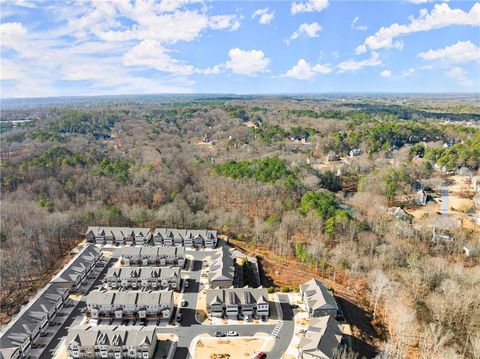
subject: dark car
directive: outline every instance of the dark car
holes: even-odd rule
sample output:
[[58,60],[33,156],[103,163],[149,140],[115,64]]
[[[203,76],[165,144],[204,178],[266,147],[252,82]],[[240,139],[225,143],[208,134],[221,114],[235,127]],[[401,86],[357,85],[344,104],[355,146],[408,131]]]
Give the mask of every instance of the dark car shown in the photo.
[[299,307],[299,305],[293,304],[289,305],[291,306],[291,309],[298,309]]
[[215,337],[221,337],[225,336],[225,334],[218,331],[216,332],[215,333]]
[[262,359],[266,358],[266,354],[263,352],[258,353],[255,358],[256,359]]

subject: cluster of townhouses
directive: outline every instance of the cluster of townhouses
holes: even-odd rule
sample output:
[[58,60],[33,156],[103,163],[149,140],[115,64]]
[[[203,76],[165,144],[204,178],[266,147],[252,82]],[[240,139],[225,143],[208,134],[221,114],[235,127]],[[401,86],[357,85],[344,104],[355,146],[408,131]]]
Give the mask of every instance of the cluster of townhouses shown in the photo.
[[88,294],[86,302],[87,306],[87,315],[94,319],[98,319],[103,317],[119,319],[130,318],[135,318],[144,319],[148,317],[162,318],[170,320],[173,310],[173,291],[128,291],[124,292],[118,291],[93,291]]
[[183,247],[146,246],[140,247],[125,247],[120,250],[120,256],[121,264],[125,266],[132,266],[139,265],[146,266],[150,265],[159,266],[175,266],[184,267],[186,259],[185,256],[185,248]]
[[55,320],[58,314],[64,306],[67,301],[69,294],[78,290],[95,266],[102,255],[100,250],[92,245],[87,245],[77,254],[52,281],[48,284],[16,315],[5,329],[0,338],[0,357],[5,359],[28,358],[32,347],[36,346],[40,337],[46,333],[49,327]]
[[92,226],[87,228],[85,235],[87,242],[105,245],[143,245],[148,243],[152,237],[152,233],[150,228],[141,228],[119,227],[96,227]]
[[229,251],[229,247],[224,245],[218,249],[216,253],[211,256],[211,262],[210,269],[208,275],[209,286],[211,289],[220,288],[228,288],[232,287],[234,281],[235,271],[235,264],[233,259]]
[[88,242],[104,245],[144,245],[149,243],[153,239],[153,244],[157,246],[199,248],[215,248],[217,244],[217,231],[213,230],[197,230],[179,229],[157,228],[153,231],[149,228],[110,227],[95,227],[91,226],[86,230],[85,237]]
[[180,285],[180,273],[181,269],[178,267],[119,267],[109,269],[104,280],[107,286],[111,289],[117,289],[121,288],[126,289],[152,289],[156,290],[161,289],[179,289]]
[[155,228],[153,235],[153,241],[155,245],[182,247],[186,247],[190,248],[194,247],[199,248],[203,247],[206,248],[215,248],[218,242],[217,235],[217,231],[213,230],[191,230],[179,229],[159,228]]
[[67,351],[70,358],[122,358],[149,359],[153,357],[157,342],[155,326],[136,327],[96,326],[81,325],[70,329],[66,340],[67,346]]
[[304,359],[333,358],[341,343],[342,339],[342,330],[335,318],[340,314],[338,305],[333,295],[324,284],[314,278],[300,286],[300,293],[305,304],[310,318],[310,323],[306,333],[301,339],[299,345],[299,358]]
[[208,290],[206,296],[208,314],[212,317],[226,317],[229,319],[236,319],[240,318],[248,321],[253,318],[256,318],[264,320],[268,318],[270,312],[269,308],[268,293],[265,288],[246,288],[214,289]]

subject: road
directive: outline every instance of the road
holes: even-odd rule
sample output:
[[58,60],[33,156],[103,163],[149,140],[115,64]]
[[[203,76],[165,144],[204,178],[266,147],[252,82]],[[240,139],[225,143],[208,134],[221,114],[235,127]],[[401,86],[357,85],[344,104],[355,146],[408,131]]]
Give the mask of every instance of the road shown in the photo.
[[[183,317],[182,322],[177,325],[171,325],[157,328],[157,333],[164,333],[175,334],[178,338],[178,345],[173,359],[189,359],[191,355],[189,347],[194,338],[202,334],[207,334],[214,336],[217,331],[224,333],[230,330],[238,332],[240,336],[252,336],[257,333],[263,333],[271,335],[276,325],[263,324],[259,325],[252,324],[230,325],[203,325],[197,321],[195,314],[196,310],[198,293],[205,289],[205,285],[201,283],[200,278],[204,259],[213,253],[205,251],[188,251],[187,254],[193,257],[193,263],[190,271],[188,261],[182,275],[189,276],[189,288],[184,288],[181,297],[188,302],[187,306],[176,310],[181,310]],[[287,349],[294,333],[294,315],[290,305],[288,295],[279,293],[281,316],[283,323],[276,337],[272,351],[267,353],[269,358],[280,358]],[[76,324],[83,315],[80,311],[86,306],[84,296],[47,347],[40,359],[52,358],[54,353],[66,336],[70,327]],[[89,290],[101,284],[107,270],[114,264],[115,260],[110,260],[91,286]],[[118,258],[118,248],[104,248],[113,253],[113,259]],[[176,312],[172,316],[175,318]]]

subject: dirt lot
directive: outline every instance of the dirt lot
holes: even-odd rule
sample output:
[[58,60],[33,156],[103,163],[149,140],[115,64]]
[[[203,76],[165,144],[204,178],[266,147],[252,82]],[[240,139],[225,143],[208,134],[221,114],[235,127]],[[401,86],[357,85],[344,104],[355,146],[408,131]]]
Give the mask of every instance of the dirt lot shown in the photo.
[[222,358],[227,359],[248,359],[252,357],[260,351],[269,351],[273,344],[273,338],[266,335],[257,334],[253,337],[214,338],[206,336],[198,340],[195,350],[193,358],[196,359]]

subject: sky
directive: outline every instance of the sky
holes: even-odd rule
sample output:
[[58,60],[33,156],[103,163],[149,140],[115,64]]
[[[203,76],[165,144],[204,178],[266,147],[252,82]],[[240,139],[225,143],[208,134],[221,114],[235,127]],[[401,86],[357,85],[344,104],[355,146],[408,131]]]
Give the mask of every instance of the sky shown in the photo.
[[0,89],[2,98],[175,93],[286,94],[342,92],[480,92],[480,3],[472,1],[403,0],[399,1],[339,1],[327,0],[265,1],[148,0],[80,1],[0,0]]

